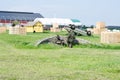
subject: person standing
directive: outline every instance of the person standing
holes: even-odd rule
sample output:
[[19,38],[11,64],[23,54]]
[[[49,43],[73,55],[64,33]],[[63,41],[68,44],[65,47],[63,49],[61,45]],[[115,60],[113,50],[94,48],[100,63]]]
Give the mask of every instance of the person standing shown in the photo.
[[68,47],[72,48],[74,43],[75,37],[75,32],[74,34],[75,26],[76,25],[70,25],[71,30],[70,31],[68,35],[67,40]]

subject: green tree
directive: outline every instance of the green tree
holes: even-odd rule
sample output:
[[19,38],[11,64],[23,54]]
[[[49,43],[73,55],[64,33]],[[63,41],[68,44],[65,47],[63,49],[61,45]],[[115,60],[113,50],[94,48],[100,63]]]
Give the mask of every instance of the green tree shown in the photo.
[[12,27],[13,27],[20,24],[21,23],[17,20],[14,20],[12,23]]

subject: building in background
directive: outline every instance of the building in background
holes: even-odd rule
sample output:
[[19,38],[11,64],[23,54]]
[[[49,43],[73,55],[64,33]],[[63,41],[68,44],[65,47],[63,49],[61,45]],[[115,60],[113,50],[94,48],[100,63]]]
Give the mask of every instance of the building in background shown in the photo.
[[19,21],[19,22],[24,24],[25,23],[29,22],[30,21],[34,21],[34,19],[39,18],[43,18],[43,16],[39,13],[27,12],[23,12],[9,11],[0,11],[0,25],[11,25],[12,21],[16,21],[15,20]]

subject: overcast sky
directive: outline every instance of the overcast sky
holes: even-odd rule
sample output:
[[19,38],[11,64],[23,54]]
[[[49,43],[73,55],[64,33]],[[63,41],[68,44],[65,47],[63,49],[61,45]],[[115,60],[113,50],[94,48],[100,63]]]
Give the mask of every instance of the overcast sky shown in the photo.
[[83,24],[88,25],[95,25],[97,21],[102,21],[106,23],[106,25],[119,25],[120,27],[120,0],[2,0],[0,3],[0,10],[3,11],[14,11],[31,12],[40,13],[45,17],[50,18],[54,17],[59,18],[66,18],[79,19]]

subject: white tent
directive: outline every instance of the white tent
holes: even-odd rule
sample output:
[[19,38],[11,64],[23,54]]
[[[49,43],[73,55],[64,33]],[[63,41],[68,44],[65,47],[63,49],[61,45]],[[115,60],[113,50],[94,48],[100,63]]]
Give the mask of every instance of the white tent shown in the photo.
[[35,22],[40,21],[42,24],[47,25],[52,25],[56,23],[59,25],[67,25],[72,24],[77,25],[81,25],[80,21],[79,23],[75,23],[71,21],[73,20],[69,19],[59,18],[37,18],[33,21]]

